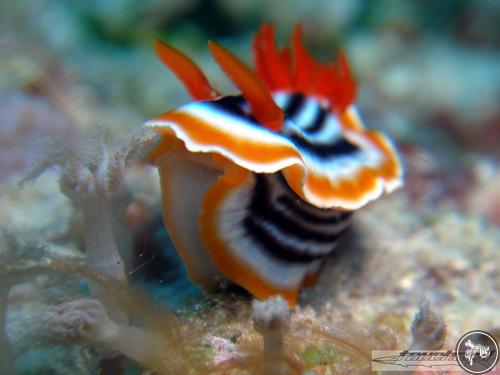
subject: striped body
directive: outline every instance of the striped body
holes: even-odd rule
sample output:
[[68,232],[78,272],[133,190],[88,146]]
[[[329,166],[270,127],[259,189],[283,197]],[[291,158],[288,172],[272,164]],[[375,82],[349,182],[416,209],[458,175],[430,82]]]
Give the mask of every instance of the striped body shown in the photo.
[[[244,274],[248,272],[258,274],[260,279],[273,288],[245,286],[257,295],[270,295],[278,291],[282,294],[298,289],[308,278],[314,279],[326,256],[332,252],[348,227],[351,211],[321,208],[306,202],[291,189],[282,173],[251,173],[245,174],[241,181],[224,194],[224,199],[214,207],[209,215],[202,216],[201,226],[205,221],[214,224],[207,237],[216,235],[218,243],[224,243],[220,264],[212,268],[212,275],[219,269],[231,269],[235,268],[225,264],[229,253],[240,266],[237,274],[230,275],[230,279],[240,284],[247,285]],[[286,94],[281,92],[274,95],[275,102],[284,110],[285,118],[281,131],[282,135],[304,154],[310,155],[312,163],[333,164],[342,162],[347,165],[349,158],[357,158],[363,151],[343,137],[339,121],[328,106],[320,101],[297,94]],[[198,116],[200,121],[220,124],[222,118],[230,124],[240,124],[258,132],[271,133],[249,113],[249,106],[242,96],[225,96],[215,100],[188,104],[188,112],[193,116]],[[186,256],[201,261],[199,267],[191,266],[190,272],[197,279],[217,278],[201,276],[207,268],[206,264],[221,254],[219,245],[207,243],[205,239],[196,255]],[[217,183],[218,174],[214,174],[207,186]],[[208,258],[199,257],[200,253],[211,254]],[[205,197],[205,205],[210,204],[212,199]],[[164,168],[173,169],[173,165],[169,164]],[[166,225],[170,228],[175,225]]]
[[[272,258],[284,267],[293,264],[306,270],[315,270],[322,259],[332,251],[347,228],[351,212],[319,208],[304,201],[289,187],[281,173],[271,174],[253,174],[253,180],[250,185],[245,187],[222,213],[227,216],[224,220],[228,224],[226,230],[221,230],[221,235],[231,242],[252,242],[250,246],[243,246],[239,243],[234,244],[234,248],[241,249],[240,254],[246,263],[251,263],[253,258]],[[275,101],[284,110],[286,122],[282,132],[292,140],[296,146],[304,148],[303,152],[312,152],[317,157],[327,160],[333,158],[347,158],[357,151],[357,147],[343,138],[338,120],[326,105],[315,99],[310,99],[300,94],[291,94],[279,93],[274,96]],[[214,111],[223,112],[235,121],[246,121],[255,126],[261,126],[248,112],[248,106],[242,96],[227,96],[210,103]],[[256,268],[266,261],[256,260]],[[276,278],[275,283],[285,279],[281,276]],[[235,210],[235,206],[243,207]],[[269,272],[271,276],[276,272]]]
[[[342,134],[342,126],[327,102],[300,94],[278,92],[273,95],[274,100],[284,112],[285,119],[280,132],[293,142],[296,147],[316,158],[326,160],[330,158],[347,158],[355,154],[358,149],[355,144],[348,141]],[[232,117],[234,121],[242,121],[247,122],[249,126],[265,128],[250,114],[248,105],[242,96],[226,96],[207,104],[214,113]]]
[[183,258],[190,276],[195,282],[208,287],[218,283],[222,275],[261,299],[280,293],[292,306],[302,286],[314,281],[323,261],[335,248],[348,227],[352,212],[402,184],[402,170],[396,153],[390,141],[380,133],[365,129],[354,106],[354,84],[345,59],[341,56],[337,65],[320,65],[309,56],[300,42],[300,28],[296,29],[293,39],[294,61],[289,49],[279,50],[274,46],[272,29],[264,26],[254,42],[257,75],[228,51],[214,43],[209,43],[213,56],[241,91],[242,95],[220,95],[212,88],[203,74],[186,56],[166,45],[157,46],[160,57],[181,79],[196,100],[148,121],[145,125],[160,135],[160,140],[148,156],[160,169],[164,221],[175,246]]
[[298,197],[288,186],[280,173],[273,174],[252,174],[239,188],[232,191],[218,211],[218,215],[220,226],[218,234],[233,250],[239,261],[253,271],[260,273],[269,284],[282,289],[287,289],[292,285],[301,285],[305,277],[315,275],[325,257],[333,251],[341,237],[345,232],[349,223],[350,212],[321,209],[308,204]]

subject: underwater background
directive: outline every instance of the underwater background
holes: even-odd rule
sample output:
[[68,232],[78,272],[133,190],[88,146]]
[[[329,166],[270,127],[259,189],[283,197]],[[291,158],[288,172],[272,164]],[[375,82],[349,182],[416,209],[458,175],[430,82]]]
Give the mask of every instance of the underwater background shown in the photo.
[[[299,374],[345,374],[370,373],[371,350],[417,348],[453,350],[458,339],[467,331],[482,329],[500,339],[500,1],[439,0],[377,1],[347,0],[237,0],[86,0],[0,1],[0,365],[0,374],[230,374],[234,373]],[[346,54],[357,83],[357,105],[366,126],[382,131],[396,143],[405,167],[404,187],[356,212],[349,235],[327,261],[316,285],[302,290],[296,308],[291,312],[275,307],[280,322],[277,347],[268,346],[272,328],[262,328],[258,306],[245,291],[227,284],[209,295],[190,282],[162,224],[160,188],[156,169],[146,163],[140,151],[144,144],[141,123],[191,100],[183,87],[155,56],[153,42],[159,38],[188,54],[223,93],[236,91],[211,58],[206,40],[215,40],[231,50],[244,61],[251,63],[251,38],[263,22],[274,23],[279,44],[287,42],[297,21],[303,25],[303,39],[312,55],[321,60],[331,59],[340,47]],[[87,197],[74,182],[76,171],[63,167],[79,165],[94,173],[105,158],[115,162],[106,173],[111,177],[102,200]],[[125,281],[117,282],[107,270],[89,267],[90,259],[111,250],[124,262]],[[107,225],[115,240],[103,247],[103,234]]]

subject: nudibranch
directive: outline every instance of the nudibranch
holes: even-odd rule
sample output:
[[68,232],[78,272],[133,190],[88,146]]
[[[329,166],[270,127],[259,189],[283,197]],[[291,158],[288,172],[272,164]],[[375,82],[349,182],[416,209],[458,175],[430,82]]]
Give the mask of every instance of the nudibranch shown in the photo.
[[265,299],[273,295],[281,295],[293,306],[300,288],[314,282],[325,257],[330,254],[347,228],[353,211],[402,185],[402,168],[396,151],[389,139],[379,132],[365,129],[354,105],[355,84],[345,57],[341,53],[333,63],[321,64],[308,53],[301,41],[301,28],[297,25],[292,36],[292,48],[278,48],[275,43],[273,27],[265,24],[253,39],[255,71],[247,66],[228,50],[216,43],[209,41],[209,49],[215,60],[242,94],[236,95],[221,95],[211,85],[199,67],[181,52],[161,42],[157,42],[156,50],[159,57],[185,85],[194,101],[147,121],[144,125],[160,136],[148,157],[158,166],[161,181],[164,222],[175,246],[182,257],[191,280],[208,288],[223,276],[242,287],[258,298]]

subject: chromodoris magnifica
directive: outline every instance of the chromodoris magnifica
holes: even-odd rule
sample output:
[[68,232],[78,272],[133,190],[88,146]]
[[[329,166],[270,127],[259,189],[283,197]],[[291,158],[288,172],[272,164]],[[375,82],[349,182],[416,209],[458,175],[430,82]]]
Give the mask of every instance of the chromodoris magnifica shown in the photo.
[[389,140],[379,132],[365,129],[354,105],[355,85],[345,57],[339,53],[335,62],[320,64],[307,52],[301,41],[301,28],[297,25],[292,36],[292,48],[278,48],[274,41],[274,28],[265,24],[253,39],[255,71],[248,67],[229,51],[216,43],[209,41],[209,48],[215,60],[242,94],[236,95],[221,95],[211,85],[201,70],[186,56],[172,47],[160,42],[155,45],[158,56],[186,86],[194,101],[156,117],[144,124],[160,136],[148,157],[158,166],[161,180],[164,222],[176,248],[181,255],[191,279],[202,286],[209,287],[225,277],[261,299],[280,293],[293,306],[301,286],[313,283],[325,258],[330,254],[347,228],[353,211],[402,185],[402,168],[397,153]]

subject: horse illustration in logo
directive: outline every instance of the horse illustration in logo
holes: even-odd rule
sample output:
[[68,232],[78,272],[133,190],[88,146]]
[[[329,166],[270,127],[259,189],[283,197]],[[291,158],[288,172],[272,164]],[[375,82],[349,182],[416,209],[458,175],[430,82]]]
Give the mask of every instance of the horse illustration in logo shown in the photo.
[[465,342],[465,346],[470,348],[466,350],[465,354],[465,358],[469,361],[471,367],[473,365],[474,359],[477,354],[479,354],[480,358],[484,359],[488,358],[490,354],[490,350],[489,346],[485,346],[478,344],[474,344],[470,339]]

